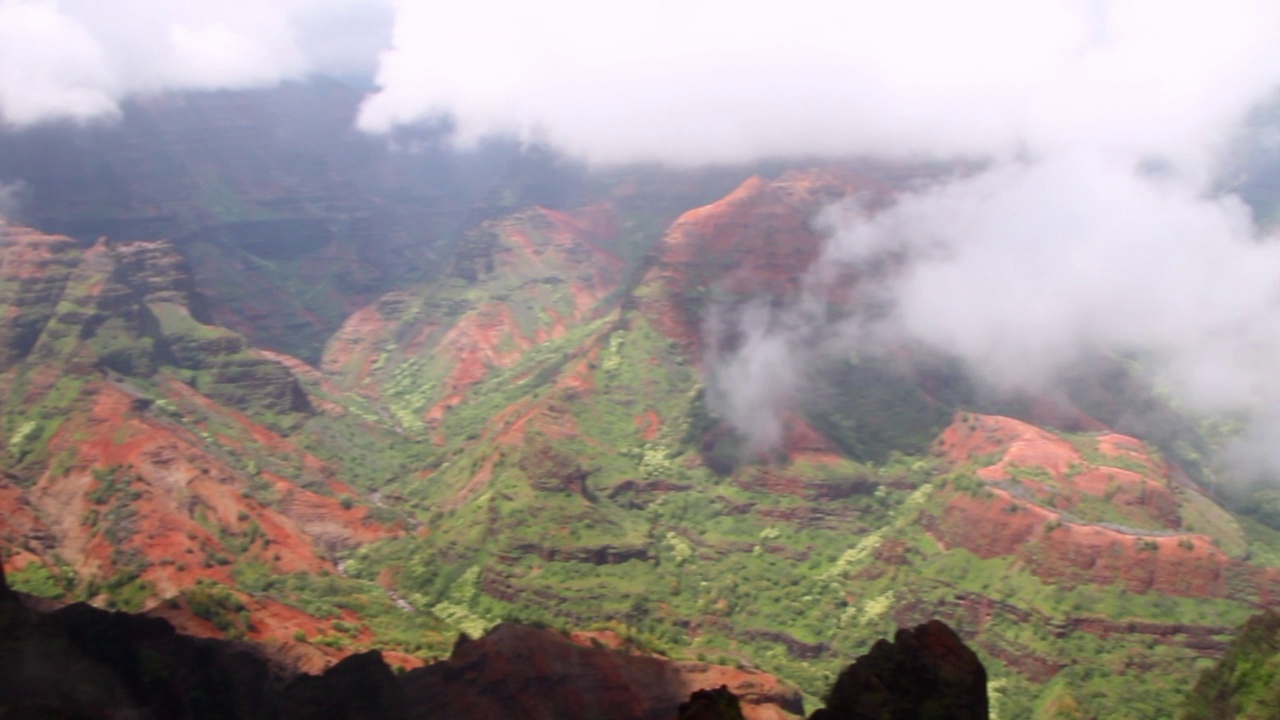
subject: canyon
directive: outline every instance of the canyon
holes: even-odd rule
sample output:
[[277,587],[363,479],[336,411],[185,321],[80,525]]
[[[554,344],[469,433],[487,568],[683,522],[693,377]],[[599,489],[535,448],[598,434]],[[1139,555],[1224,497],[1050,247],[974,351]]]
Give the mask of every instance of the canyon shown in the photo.
[[[778,411],[778,447],[754,449],[717,404],[717,372],[745,340],[730,320],[749,307],[788,308],[799,300],[825,241],[814,215],[850,196],[872,213],[909,187],[956,168],[888,166],[854,162],[685,171],[644,167],[591,172],[542,148],[497,144],[462,152],[423,136],[419,154],[394,151],[345,131],[358,94],[325,83],[135,102],[114,128],[42,129],[0,139],[0,170],[29,184],[29,203],[0,226],[0,537],[8,579],[33,605],[83,603],[142,614],[198,639],[251,643],[262,662],[295,673],[366,673],[441,698],[438,710],[490,716],[517,702],[532,719],[627,707],[638,717],[671,717],[693,691],[727,685],[752,719],[795,717],[836,682],[842,665],[896,629],[943,619],[987,666],[992,707],[1003,717],[1046,717],[1069,705],[1093,716],[1163,717],[1205,667],[1224,657],[1237,626],[1280,593],[1280,535],[1220,490],[1209,439],[1124,363],[1101,357],[1054,396],[993,396],[950,360],[906,343],[824,360]],[[604,679],[539,710],[518,693],[583,665]],[[819,299],[831,315],[863,313],[878,275],[864,268]],[[283,147],[274,140],[289,121],[299,128]],[[516,687],[517,698],[466,688]]]

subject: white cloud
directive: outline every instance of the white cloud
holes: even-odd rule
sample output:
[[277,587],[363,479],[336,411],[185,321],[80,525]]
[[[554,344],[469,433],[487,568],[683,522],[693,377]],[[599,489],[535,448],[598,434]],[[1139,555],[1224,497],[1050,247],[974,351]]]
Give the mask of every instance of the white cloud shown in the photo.
[[0,118],[16,126],[63,118],[81,121],[116,114],[119,100],[130,94],[176,89],[217,89],[273,85],[282,80],[303,78],[311,72],[364,73],[373,71],[376,55],[389,39],[391,8],[381,0],[225,0],[215,3],[186,0],[0,0]]
[[16,215],[21,205],[21,197],[25,189],[25,185],[21,182],[4,183],[0,181],[0,224],[7,219]]
[[464,138],[491,131],[538,132],[595,160],[735,161],[775,155],[868,153],[882,155],[1012,152],[1023,146],[1043,147],[1102,142],[1157,153],[1176,149],[1202,162],[1205,139],[1228,128],[1280,75],[1280,4],[1235,0],[1220,3],[1060,0],[902,0],[898,2],[798,0],[786,6],[736,0],[618,4],[557,0],[534,4],[492,0],[441,7],[406,0],[399,2],[392,49],[383,56],[378,77],[383,90],[367,101],[360,123],[373,132],[445,111],[456,114]]
[[115,108],[114,97],[117,91],[112,77],[105,67],[101,48],[88,30],[64,14],[51,2],[8,3],[0,5],[0,110],[11,123],[26,124],[54,115],[82,119],[112,113]]
[[741,161],[763,156],[865,153],[898,156],[1016,152],[1025,147],[1064,147],[1083,142],[1180,155],[1203,164],[1217,140],[1280,74],[1280,5],[1270,0],[1175,1],[1141,0],[849,0],[798,0],[786,6],[741,0],[655,0],[643,3],[487,0],[446,4],[401,0],[116,0],[0,0],[0,111],[11,124],[109,114],[126,94],[167,89],[261,86],[315,72],[339,73],[377,69],[382,91],[368,98],[360,122],[365,129],[379,131],[446,111],[455,114],[464,140],[497,130],[540,136],[599,161],[658,159],[676,162]]
[[[1052,393],[1066,370],[1097,353],[1137,357],[1181,405],[1195,412],[1248,418],[1248,458],[1280,472],[1280,292],[1280,245],[1255,226],[1249,208],[1235,196],[1208,193],[1182,176],[1151,175],[1105,151],[1074,149],[1030,159],[996,163],[984,171],[900,195],[891,207],[872,214],[853,201],[829,208],[819,221],[829,234],[823,254],[807,274],[799,301],[778,311],[761,307],[729,319],[743,343],[737,351],[715,358],[713,386],[728,397],[718,406],[756,446],[768,446],[780,439],[779,419],[792,408],[812,365],[822,357],[922,345],[961,359],[987,387],[1013,392]],[[835,284],[850,276],[864,277],[858,295],[884,311],[832,321],[824,308]],[[872,275],[848,271],[871,266],[891,269]],[[727,313],[713,308],[712,322],[723,324]]]
[[283,77],[293,77],[301,74],[304,68],[301,55],[294,46],[287,27],[273,28],[281,43],[275,46],[268,46],[222,22],[193,26],[177,23],[170,26],[168,49],[173,61],[163,76],[163,81],[182,83],[194,87],[220,87],[271,83]]
[[1277,400],[1280,384],[1271,367],[1255,364],[1258,354],[1280,361],[1280,324],[1272,320],[1280,306],[1280,245],[1260,242],[1246,206],[1234,197],[1208,198],[1183,185],[1154,180],[1106,158],[1075,153],[1025,164],[1012,164],[902,198],[894,207],[876,216],[844,222],[828,244],[826,262],[857,263],[892,252],[910,259],[885,289],[895,309],[888,322],[911,337],[965,358],[994,384],[1017,389],[1042,388],[1084,351],[1148,352],[1164,359],[1188,396],[1236,407],[1258,400],[1261,388]]

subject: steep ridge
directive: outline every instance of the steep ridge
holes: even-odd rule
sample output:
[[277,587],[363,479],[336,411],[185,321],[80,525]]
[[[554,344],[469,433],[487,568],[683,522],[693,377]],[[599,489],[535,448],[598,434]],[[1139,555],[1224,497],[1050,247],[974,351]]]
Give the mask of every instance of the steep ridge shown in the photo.
[[[254,350],[236,333],[198,321],[199,301],[184,259],[168,241],[98,242],[90,246],[0,222],[0,290],[9,306],[0,333],[8,339],[6,364],[0,374],[0,499],[6,512],[0,535],[6,563],[21,586],[51,597],[74,598],[134,609],[216,594],[222,609],[203,604],[205,625],[215,615],[214,636],[248,636],[283,649],[298,631],[317,638],[330,632],[321,618],[270,599],[229,590],[264,576],[315,576],[339,572],[336,552],[402,533],[404,525],[373,519],[374,512],[334,468],[236,407],[267,419],[280,428],[306,421],[311,405],[291,372],[273,357]],[[311,663],[331,663],[346,653],[317,645]],[[372,641],[367,628],[355,641]]]
[[5,222],[0,223],[0,297],[6,310],[0,343],[4,353],[0,361],[0,369],[7,370],[27,355],[52,315],[73,268],[78,262],[77,244],[68,237],[46,235],[31,229]]
[[[8,369],[21,360],[42,364],[44,379],[63,366],[78,376],[101,370],[129,376],[149,377],[164,363],[190,372],[191,381],[204,384],[204,393],[223,403],[240,408],[254,407],[275,412],[307,411],[306,402],[292,376],[277,363],[249,349],[242,336],[200,321],[187,262],[168,241],[141,241],[117,244],[101,240],[86,249],[65,237],[47,236],[14,224],[0,223],[0,251],[4,256],[0,282],[9,308],[3,332],[10,339]],[[38,381],[31,390],[38,395],[42,386]],[[26,402],[39,400],[29,395]]]
[[[821,210],[838,201],[854,198],[868,213],[892,201],[893,194],[914,176],[886,173],[880,168],[831,167],[788,171],[772,180],[752,177],[721,200],[686,212],[669,228],[655,252],[656,257],[635,294],[638,312],[660,333],[678,344],[688,358],[699,364],[709,386],[724,359],[739,350],[745,335],[743,313],[787,308],[798,301],[808,275],[824,244],[824,234],[815,220]],[[812,452],[847,455],[860,460],[883,461],[891,449],[917,453],[945,424],[946,412],[918,386],[912,357],[902,353],[893,357],[870,356],[855,364],[836,357],[813,369],[812,383],[797,389],[780,427],[781,453],[794,460]],[[705,461],[724,466],[740,451],[732,435],[722,430],[703,437]],[[851,274],[842,288],[825,299],[832,313],[858,312],[861,278]],[[916,177],[929,176],[923,169]]]
[[[139,408],[138,397],[109,382],[87,383],[78,396],[89,407],[66,418],[47,444],[52,465],[33,482],[6,481],[3,493],[19,511],[5,529],[5,543],[18,551],[7,562],[22,577],[56,584],[53,588],[104,604],[138,609],[163,599],[187,596],[210,583],[233,588],[239,585],[236,568],[254,567],[265,573],[321,575],[336,572],[334,552],[397,534],[398,530],[372,520],[369,507],[349,505],[339,499],[356,494],[318,460],[304,456],[304,469],[294,475],[330,494],[319,494],[268,470],[251,476],[236,459],[247,447],[226,436],[181,427],[162,412]],[[282,609],[299,617],[290,622],[272,621],[268,601],[228,595],[228,604],[251,604],[247,615],[221,627],[215,636],[242,633],[274,645],[285,644],[299,628],[313,636],[323,623],[304,612]],[[297,452],[276,434],[243,418],[243,432],[258,436],[257,457],[271,458],[268,443]],[[192,391],[171,381],[164,381],[177,408]]]
[[321,365],[340,387],[351,389],[410,433],[430,433],[437,444],[445,444],[457,431],[471,437],[481,429],[474,424],[455,429],[445,420],[450,410],[469,401],[469,391],[483,380],[499,376],[518,384],[565,361],[555,349],[559,343],[569,348],[607,314],[607,301],[621,286],[624,263],[601,245],[618,232],[617,221],[606,204],[566,213],[536,207],[474,228],[457,255],[447,281],[418,293],[394,292],[352,315],[327,346]]
[[1011,555],[1021,558],[1040,577],[1051,582],[1121,584],[1132,592],[1156,592],[1169,595],[1230,597],[1268,603],[1277,595],[1279,575],[1274,570],[1249,567],[1230,556],[1243,550],[1244,535],[1233,519],[1196,490],[1173,481],[1174,468],[1154,460],[1147,448],[1135,439],[1111,433],[1076,437],[1073,442],[1010,418],[964,414],[939,438],[937,447],[954,466],[996,457],[996,461],[973,473],[985,486],[955,493],[930,531],[943,545],[964,547],[984,558]]
[[793,299],[807,270],[821,250],[821,236],[811,223],[815,213],[825,205],[854,194],[864,195],[869,203],[883,202],[892,188],[884,180],[849,169],[833,167],[821,170],[791,171],[773,180],[753,176],[724,198],[681,215],[667,232],[657,252],[657,259],[644,281],[652,289],[640,294],[640,310],[663,334],[684,344],[690,354],[698,357],[703,340],[701,314],[713,298],[744,299],[768,296],[784,301]]

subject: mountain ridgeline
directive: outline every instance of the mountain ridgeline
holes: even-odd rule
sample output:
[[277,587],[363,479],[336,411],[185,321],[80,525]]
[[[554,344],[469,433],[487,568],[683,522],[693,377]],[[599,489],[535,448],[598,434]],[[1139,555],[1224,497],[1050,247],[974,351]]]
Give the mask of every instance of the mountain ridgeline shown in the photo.
[[[32,597],[145,613],[192,637],[250,643],[263,662],[288,673],[352,673],[374,648],[414,686],[463,715],[488,707],[449,684],[465,677],[495,688],[531,667],[487,653],[535,653],[538,668],[571,667],[596,644],[629,651],[614,675],[620,694],[580,701],[641,705],[646,673],[671,681],[653,717],[670,717],[692,691],[729,684],[752,718],[794,717],[833,687],[899,691],[876,673],[840,673],[843,664],[901,626],[896,644],[915,649],[972,647],[993,717],[1169,717],[1204,670],[1198,698],[1252,687],[1231,638],[1250,615],[1280,598],[1280,535],[1261,504],[1220,494],[1215,436],[1165,403],[1125,358],[1091,357],[1045,395],[993,396],[952,359],[906,343],[823,359],[776,409],[779,444],[758,452],[722,413],[724,360],[744,347],[743,313],[807,302],[805,277],[824,247],[812,218],[831,202],[856,195],[873,212],[902,191],[957,168],[822,162],[684,171],[649,166],[590,171],[543,148],[495,141],[458,151],[432,126],[376,141],[349,130],[359,93],[320,82],[266,91],[165,96],[130,102],[116,126],[0,132],[0,181],[19,184],[20,208],[0,225],[0,535],[10,584]],[[865,301],[891,263],[855,273],[820,302],[831,317],[877,312]],[[959,636],[918,629],[939,618]],[[534,627],[581,633],[574,642]]]

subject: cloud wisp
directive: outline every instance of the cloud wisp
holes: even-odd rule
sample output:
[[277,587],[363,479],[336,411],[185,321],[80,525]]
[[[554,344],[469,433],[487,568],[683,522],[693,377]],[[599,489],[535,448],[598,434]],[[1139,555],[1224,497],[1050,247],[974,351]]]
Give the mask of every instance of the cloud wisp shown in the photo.
[[[960,359],[986,387],[1008,393],[1052,394],[1066,371],[1096,353],[1139,358],[1177,402],[1197,413],[1227,415],[1249,421],[1238,451],[1273,471],[1280,471],[1280,348],[1280,245],[1255,226],[1250,208],[1233,195],[1207,193],[1200,186],[1098,153],[1073,152],[996,164],[981,172],[902,195],[888,208],[872,213],[853,201],[829,208],[819,220],[829,234],[824,252],[808,273],[800,299],[790,307],[746,313],[735,318],[740,347],[717,360],[716,385],[727,399],[720,407],[757,448],[777,443],[780,418],[792,408],[810,368],[828,354],[878,352],[894,346],[922,346]],[[859,291],[879,311],[834,319],[820,310],[840,280],[872,266],[893,268]]]
[[0,222],[13,218],[17,215],[21,208],[21,198],[26,189],[23,182],[0,182]]

